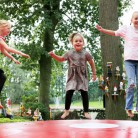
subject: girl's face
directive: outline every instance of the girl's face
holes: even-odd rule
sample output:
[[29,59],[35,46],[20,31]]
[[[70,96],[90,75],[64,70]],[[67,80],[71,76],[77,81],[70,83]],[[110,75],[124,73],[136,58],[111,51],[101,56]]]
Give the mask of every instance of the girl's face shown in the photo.
[[6,36],[9,35],[11,28],[11,26],[9,25],[5,26],[1,29],[0,35],[1,34],[2,36]]
[[72,44],[75,50],[77,51],[81,51],[83,47],[84,43],[84,41],[82,37],[83,36],[81,36],[78,34],[74,36],[72,40]]
[[138,29],[138,12],[136,13],[134,13],[132,17],[131,22],[134,26],[134,27]]

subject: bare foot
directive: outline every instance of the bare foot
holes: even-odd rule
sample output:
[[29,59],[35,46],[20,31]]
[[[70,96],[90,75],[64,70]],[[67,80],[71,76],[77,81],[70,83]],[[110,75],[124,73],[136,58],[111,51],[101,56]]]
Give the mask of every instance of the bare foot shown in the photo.
[[67,110],[66,109],[61,117],[63,119],[64,119],[69,115],[69,111]]
[[84,114],[85,118],[90,119],[91,119],[91,117],[89,113],[85,112]]
[[134,117],[134,115],[131,110],[127,110],[127,115],[130,117]]

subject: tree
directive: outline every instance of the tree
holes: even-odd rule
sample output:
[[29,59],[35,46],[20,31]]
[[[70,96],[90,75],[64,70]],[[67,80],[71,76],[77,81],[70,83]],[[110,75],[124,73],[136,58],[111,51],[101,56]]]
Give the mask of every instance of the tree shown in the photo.
[[[109,36],[105,34],[101,33],[100,32],[102,57],[103,64],[102,65],[104,74],[104,81],[106,86],[108,83],[109,91],[109,97],[108,97],[105,92],[105,107],[106,119],[126,119],[125,106],[125,94],[124,90],[122,93],[119,89],[119,85],[122,80],[123,64],[122,61],[122,52],[120,40],[119,38],[113,36]],[[99,3],[99,23],[103,28],[107,28],[112,30],[116,30],[117,29],[119,24],[118,19],[118,9],[119,1],[117,0],[100,0]],[[120,70],[120,77],[117,78],[116,73],[116,67],[119,66]],[[110,64],[109,67],[107,62],[112,62],[111,70],[112,74],[109,74],[110,68]],[[114,87],[117,86],[117,94],[119,95],[113,95],[114,93]],[[107,77],[109,77],[109,83],[107,81]]]
[[[61,0],[39,0],[41,1],[35,0],[2,0],[0,3],[0,7],[1,11],[4,15],[3,17],[10,19],[14,24],[12,33],[15,39],[15,45],[24,52],[29,54],[31,56],[31,60],[27,60],[21,59],[21,62],[23,62],[22,68],[25,68],[29,70],[37,70],[38,80],[40,79],[39,83],[36,84],[39,86],[39,102],[43,103],[48,109],[49,105],[49,101],[50,85],[52,64],[51,59],[48,54],[48,52],[54,49],[57,49],[60,55],[66,50],[69,49],[68,44],[67,38],[69,34],[73,31],[79,31],[83,32],[88,41],[87,47],[90,51],[96,60],[96,65],[98,69],[98,73],[102,72],[101,71],[101,65],[100,49],[96,46],[97,44],[95,32],[95,28],[94,24],[97,22],[98,18],[97,14],[98,10],[97,1],[95,0],[91,1],[91,0]],[[57,42],[62,42],[60,44]]]
[[[25,62],[24,60],[24,64],[28,64],[28,68],[32,69],[39,65],[40,69],[40,81],[39,86],[40,90],[39,97],[39,102],[44,104],[47,107],[49,107],[49,95],[50,87],[51,67],[51,58],[49,57],[48,56],[47,52],[51,51],[53,48],[54,34],[55,28],[61,16],[59,9],[60,0],[53,1],[49,0],[43,0],[39,1],[39,2],[34,0],[32,1],[24,0],[26,1],[11,1],[3,0],[1,4],[1,9],[3,9],[2,13],[5,13],[6,17],[10,17],[9,18],[15,25],[16,30],[13,31],[13,34],[18,34],[15,39],[18,40],[15,44],[18,44],[23,47],[26,45],[26,48],[24,48],[24,52],[25,51],[31,55],[32,62],[27,61]],[[32,48],[34,50],[29,50]],[[26,43],[24,42],[27,41]]]
[[[51,81],[51,59],[47,53],[55,48],[63,49],[57,46],[57,41],[60,41],[59,38],[56,40],[54,35],[58,32],[60,33],[60,38],[66,39],[66,46],[68,36],[71,32],[75,30],[80,31],[84,31],[83,27],[84,28],[88,28],[87,23],[88,20],[91,21],[91,17],[93,12],[93,11],[97,11],[95,7],[91,11],[92,8],[89,1],[82,1],[76,0],[75,2],[72,0],[68,1],[54,0],[40,0],[39,2],[36,0],[28,1],[30,0],[19,1],[21,0],[12,1],[14,0],[4,0],[0,2],[0,7],[6,18],[10,19],[14,24],[12,33],[15,39],[15,45],[19,47],[16,48],[22,49],[23,52],[28,53],[31,57],[31,61],[22,59],[24,69],[26,64],[26,68],[31,70],[38,69],[38,74],[40,75],[39,92],[39,102],[43,103],[47,107],[49,107],[50,79]],[[63,15],[70,16],[70,14],[73,15],[66,20],[63,19]],[[78,17],[75,16],[75,13],[78,13]],[[91,26],[91,22],[88,22],[90,27]],[[73,6],[69,5],[73,2]],[[92,42],[91,38],[89,41]],[[93,19],[92,22],[95,22]],[[80,7],[79,9],[79,5],[81,5]],[[70,25],[69,20],[71,23]],[[62,4],[62,9],[61,7]],[[86,19],[87,16],[87,20]]]

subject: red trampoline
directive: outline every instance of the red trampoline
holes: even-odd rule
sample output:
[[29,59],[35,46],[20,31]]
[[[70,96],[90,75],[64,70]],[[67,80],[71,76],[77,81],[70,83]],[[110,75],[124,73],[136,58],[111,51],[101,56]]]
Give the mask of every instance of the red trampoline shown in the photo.
[[57,120],[55,121],[51,120],[49,121],[44,121],[30,122],[18,123],[14,123],[0,124],[0,138],[103,138],[101,137],[108,138],[138,138],[138,122],[136,121],[128,121],[108,120]]

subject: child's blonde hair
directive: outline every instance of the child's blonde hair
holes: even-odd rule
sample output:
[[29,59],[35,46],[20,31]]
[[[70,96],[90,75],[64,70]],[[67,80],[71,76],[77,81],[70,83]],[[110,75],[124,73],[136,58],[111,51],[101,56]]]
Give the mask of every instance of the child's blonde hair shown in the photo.
[[11,27],[11,25],[9,21],[7,20],[0,20],[0,28],[7,27],[5,26]]
[[82,37],[84,43],[84,38],[82,34],[78,32],[73,32],[75,33],[70,34],[68,39],[70,43],[71,42],[72,44],[73,38],[77,35],[78,35]]
[[132,24],[132,20],[136,13],[137,15],[138,13],[138,11],[134,11],[132,14],[130,25]]
[[132,15],[132,17],[136,14],[138,14],[138,11],[134,11]]

